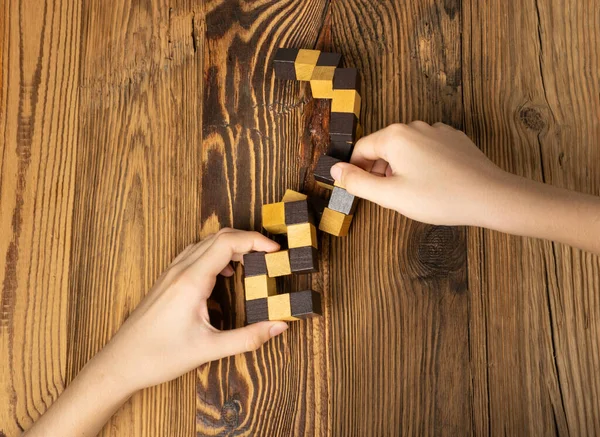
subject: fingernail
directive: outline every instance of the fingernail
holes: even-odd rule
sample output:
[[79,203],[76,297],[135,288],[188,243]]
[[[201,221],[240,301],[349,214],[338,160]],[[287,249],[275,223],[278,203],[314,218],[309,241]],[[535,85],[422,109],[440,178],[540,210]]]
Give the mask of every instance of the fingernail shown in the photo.
[[333,166],[330,171],[330,175],[337,181],[341,179],[342,171],[341,165],[337,164]]
[[269,333],[271,338],[276,336],[282,333],[286,330],[288,329],[288,325],[284,322],[278,322],[273,325],[270,329]]

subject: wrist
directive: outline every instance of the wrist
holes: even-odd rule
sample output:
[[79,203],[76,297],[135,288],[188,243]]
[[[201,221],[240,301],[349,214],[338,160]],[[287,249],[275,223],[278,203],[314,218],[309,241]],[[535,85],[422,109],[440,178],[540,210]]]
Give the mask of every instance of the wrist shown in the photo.
[[119,360],[115,359],[108,348],[101,351],[91,360],[85,366],[80,374],[87,383],[93,386],[101,387],[103,393],[112,399],[123,402],[133,395],[139,388],[135,385],[133,380],[127,376],[122,365],[119,364]]

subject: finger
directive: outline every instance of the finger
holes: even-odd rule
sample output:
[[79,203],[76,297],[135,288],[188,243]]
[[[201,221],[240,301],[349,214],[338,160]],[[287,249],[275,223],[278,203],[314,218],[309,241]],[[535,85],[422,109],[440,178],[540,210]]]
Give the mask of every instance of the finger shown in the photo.
[[253,251],[273,252],[279,249],[279,245],[265,236],[257,232],[243,231],[218,234],[211,245],[189,268],[191,274],[199,278],[205,277],[209,277],[213,278],[225,268],[231,260],[240,260],[243,254]]
[[427,123],[423,121],[417,120],[416,120],[409,123],[408,126],[422,133],[426,133],[431,130],[432,126]]
[[243,232],[238,230],[226,227],[221,229],[216,233],[210,235],[196,244],[186,259],[182,260],[181,267],[184,269],[194,263],[198,258],[202,256],[205,252],[212,244],[218,236],[224,234],[228,233]]
[[172,262],[171,265],[173,265],[177,263],[189,255],[189,254],[193,249],[195,245],[196,244],[192,243],[184,248],[182,252],[180,252]]
[[374,162],[380,159],[390,163],[391,158],[397,155],[399,148],[400,139],[412,129],[406,125],[400,124],[394,124],[360,139],[355,145],[350,162],[355,165],[367,171],[371,171]]
[[371,170],[370,173],[377,175],[385,175],[388,167],[389,167],[389,164],[385,161],[381,159],[380,159],[376,161],[375,161]]
[[367,172],[360,168],[348,163],[339,163],[332,167],[331,172],[332,177],[344,187],[347,191],[356,196],[370,200],[383,206],[388,207],[394,196],[394,176],[390,177],[377,176]]
[[446,130],[452,132],[457,132],[457,130],[451,126],[444,123],[438,122],[437,122],[432,125],[432,127],[433,127],[440,130]]
[[232,266],[231,265],[227,265],[220,273],[220,275],[227,277],[229,277],[233,275],[234,274],[234,270]]
[[288,329],[288,325],[284,322],[278,321],[273,322],[261,322],[249,325],[245,327],[228,331],[222,331],[214,333],[215,346],[211,348],[214,355],[210,358],[211,361],[225,357],[238,354],[257,350],[267,341]]

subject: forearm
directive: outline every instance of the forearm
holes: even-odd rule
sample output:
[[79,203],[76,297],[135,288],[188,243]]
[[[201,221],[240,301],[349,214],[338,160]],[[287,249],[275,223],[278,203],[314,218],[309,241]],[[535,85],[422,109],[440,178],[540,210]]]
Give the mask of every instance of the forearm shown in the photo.
[[53,435],[70,436],[94,436],[98,434],[104,425],[110,418],[131,395],[134,391],[130,389],[111,372],[108,357],[101,353],[87,364],[52,406],[34,425],[27,433],[28,437]]
[[595,253],[600,253],[600,198],[555,187],[516,176],[510,175],[494,190],[490,200],[493,206],[486,211],[486,217],[482,217],[482,226],[512,234],[540,238],[560,242]]

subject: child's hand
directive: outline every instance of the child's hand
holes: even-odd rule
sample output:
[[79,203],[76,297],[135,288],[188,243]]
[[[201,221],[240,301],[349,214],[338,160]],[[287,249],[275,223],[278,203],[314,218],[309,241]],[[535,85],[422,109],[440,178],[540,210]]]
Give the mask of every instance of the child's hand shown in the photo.
[[351,193],[397,211],[413,219],[432,224],[455,225],[481,225],[479,218],[486,213],[484,201],[503,180],[512,176],[504,172],[490,161],[465,134],[439,122],[432,126],[423,122],[414,122],[408,125],[395,124],[361,139],[356,144],[351,161],[352,165],[344,163],[338,164],[332,168],[331,175]]
[[130,388],[136,390],[173,379],[207,362],[231,355],[255,350],[268,340],[288,329],[285,322],[261,322],[239,329],[221,332],[210,325],[207,307],[207,301],[214,287],[217,275],[230,276],[234,273],[229,261],[240,261],[243,254],[253,250],[271,252],[279,249],[279,245],[261,234],[230,229],[224,229],[194,245],[188,246],[174,261],[158,280],[152,289],[109,343],[93,360],[100,360]]

